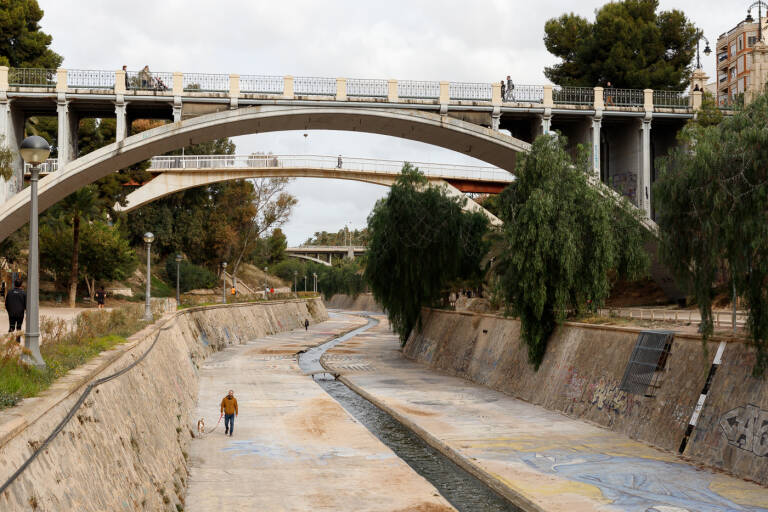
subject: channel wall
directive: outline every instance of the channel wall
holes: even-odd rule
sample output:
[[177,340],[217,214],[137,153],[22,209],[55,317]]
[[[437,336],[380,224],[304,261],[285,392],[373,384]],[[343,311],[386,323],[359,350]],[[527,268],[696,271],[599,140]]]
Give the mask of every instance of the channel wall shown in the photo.
[[337,309],[341,309],[353,311],[383,312],[383,308],[376,302],[371,293],[362,293],[355,296],[340,294],[333,295],[326,303],[328,308]]
[[538,372],[528,363],[527,348],[520,338],[520,322],[514,319],[491,315],[425,309],[422,316],[423,329],[412,334],[403,350],[405,356],[450,374],[459,376],[534,404],[594,423],[665,450],[678,452],[708,376],[720,341],[726,342],[721,363],[714,373],[703,408],[683,454],[694,463],[727,471],[737,476],[768,486],[768,380],[755,378],[751,374],[755,358],[754,348],[739,340],[712,339],[706,352],[699,336],[676,333],[664,372],[660,372],[652,397],[629,394],[619,389],[627,365],[641,329],[571,323],[560,325],[550,338],[546,354]]
[[23,400],[18,406],[0,412],[0,486],[20,466],[52,431],[77,401],[87,384],[124,368],[137,359],[156,341],[154,348],[139,364],[125,374],[94,389],[64,429],[15,482],[0,497],[0,511],[24,510],[51,511],[101,511],[182,510],[187,477],[186,448],[195,431],[188,419],[197,399],[199,365],[210,354],[227,346],[302,326],[305,318],[314,323],[327,320],[326,308],[320,299],[200,307],[167,314],[161,320],[130,337],[129,342],[104,353],[84,366],[70,372],[38,397]]

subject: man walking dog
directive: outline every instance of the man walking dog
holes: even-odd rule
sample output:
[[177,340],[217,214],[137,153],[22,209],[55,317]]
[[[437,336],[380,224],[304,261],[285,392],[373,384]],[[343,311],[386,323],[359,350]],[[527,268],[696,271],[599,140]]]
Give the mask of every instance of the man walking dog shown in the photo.
[[221,403],[221,411],[224,415],[225,423],[225,435],[232,436],[234,427],[234,420],[238,413],[238,404],[233,394],[233,390],[230,389],[227,395],[223,399]]

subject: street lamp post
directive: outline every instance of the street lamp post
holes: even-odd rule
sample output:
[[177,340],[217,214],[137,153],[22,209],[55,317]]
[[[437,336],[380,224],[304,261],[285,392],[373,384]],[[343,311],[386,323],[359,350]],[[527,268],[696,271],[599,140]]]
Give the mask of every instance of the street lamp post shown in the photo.
[[25,348],[30,354],[22,353],[22,362],[41,368],[46,366],[39,349],[39,251],[38,228],[38,193],[39,165],[47,159],[50,153],[50,146],[44,138],[37,136],[31,136],[22,141],[19,151],[24,162],[31,164],[30,192],[31,196],[30,205],[29,240],[28,275],[27,304],[27,318],[25,334]]
[[294,292],[296,295],[298,291],[297,288],[297,277],[298,271],[296,270],[294,270]]
[[762,7],[766,7],[768,11],[768,4],[759,0],[752,3],[748,9],[748,13],[745,21],[749,23],[754,22],[754,19],[751,14],[751,10],[756,7],[758,7],[758,42],[762,42]]
[[268,290],[268,286],[267,277],[268,268],[266,265],[263,270],[264,270],[264,275],[265,273],[264,279],[265,299],[268,299],[268,293],[267,295]]
[[697,62],[696,69],[702,69],[699,50],[700,46],[700,41],[703,39],[705,42],[705,48],[703,51],[706,56],[709,56],[711,53],[711,49],[709,45],[709,42],[705,36],[700,32],[697,41],[697,52],[696,54],[697,58]]
[[153,319],[150,302],[151,296],[151,290],[150,286],[151,282],[151,269],[150,248],[155,238],[154,234],[150,232],[146,232],[143,236],[147,251],[147,272],[146,281],[145,304],[145,309],[144,320],[152,323]]
[[180,304],[180,263],[182,260],[182,255],[177,252],[175,259],[177,266],[176,271],[177,269],[176,284],[176,294],[177,306],[181,305]]
[[317,274],[313,272],[314,282],[314,292],[317,293]]
[[305,275],[303,276],[304,280],[304,290],[306,293],[307,289],[307,276]]
[[222,293],[223,291],[222,300],[223,304],[227,304],[226,283],[226,273],[227,263],[228,262],[224,261],[221,263],[222,275]]

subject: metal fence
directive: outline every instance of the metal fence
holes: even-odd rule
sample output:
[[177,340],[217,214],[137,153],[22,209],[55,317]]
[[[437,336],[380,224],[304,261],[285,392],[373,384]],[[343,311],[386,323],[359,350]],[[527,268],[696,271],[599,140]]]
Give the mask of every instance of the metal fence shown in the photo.
[[[58,171],[58,160],[54,158],[55,159],[47,159],[46,161],[39,165],[39,172],[42,174],[46,174]],[[24,170],[25,174],[30,174],[32,168],[31,164],[25,163],[24,166]]]
[[137,90],[167,91],[172,90],[173,82],[173,73],[169,72],[130,71],[127,73],[128,79],[128,83],[127,88]]
[[347,96],[360,97],[388,97],[388,81],[379,79],[348,79],[346,83],[347,91]]
[[282,95],[284,91],[284,81],[283,77],[279,76],[242,75],[241,74],[239,83],[241,92],[247,93],[278,94]]
[[492,86],[488,83],[465,83],[451,82],[449,85],[450,99],[455,100],[491,101],[492,97]]
[[115,85],[116,74],[114,71],[94,70],[67,70],[67,87],[74,88],[101,89],[113,89]]
[[682,107],[687,108],[690,104],[687,92],[681,91],[662,91],[654,90],[653,95],[653,102],[654,106],[675,108],[676,107]]
[[191,73],[183,73],[183,90],[189,92],[199,91],[202,92],[228,92],[230,83],[229,75],[221,74]]
[[334,96],[336,95],[336,78],[308,77],[296,77],[294,80],[294,93],[298,95],[311,95]]
[[674,331],[643,331],[639,335],[622,379],[620,390],[630,393],[643,396],[654,396],[658,377],[657,372],[664,370],[674,335]]
[[512,102],[518,102],[541,103],[543,102],[544,94],[544,90],[543,86],[533,85],[516,85],[511,89],[506,89],[503,101]]
[[605,106],[644,106],[644,91],[637,89],[626,89],[608,88],[604,90],[604,102]]
[[594,105],[594,89],[587,87],[553,87],[553,103],[557,104],[584,105]]
[[440,95],[440,86],[439,82],[433,81],[423,81],[405,80],[398,82],[398,97],[408,99],[439,99]]
[[10,68],[8,72],[8,81],[10,86],[31,87],[55,87],[56,83],[57,73],[55,69],[27,68]]

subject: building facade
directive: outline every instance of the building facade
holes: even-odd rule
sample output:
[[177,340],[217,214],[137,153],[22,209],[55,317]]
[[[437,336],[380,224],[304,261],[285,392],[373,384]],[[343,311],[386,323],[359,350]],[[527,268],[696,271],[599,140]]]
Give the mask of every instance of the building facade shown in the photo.
[[[752,68],[753,48],[758,40],[758,22],[745,20],[741,22],[729,31],[720,35],[717,41],[715,54],[717,74],[716,80],[717,88],[717,100],[720,105],[724,106],[734,103],[738,95],[743,94],[748,90],[750,82],[750,72]],[[767,17],[762,17],[763,40],[765,40],[766,23]]]

